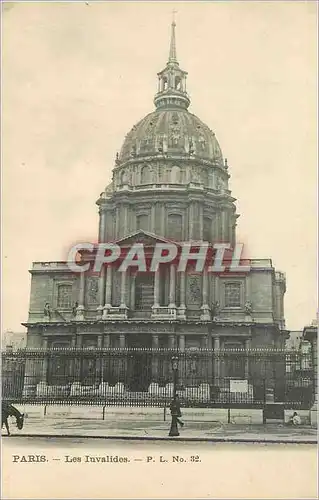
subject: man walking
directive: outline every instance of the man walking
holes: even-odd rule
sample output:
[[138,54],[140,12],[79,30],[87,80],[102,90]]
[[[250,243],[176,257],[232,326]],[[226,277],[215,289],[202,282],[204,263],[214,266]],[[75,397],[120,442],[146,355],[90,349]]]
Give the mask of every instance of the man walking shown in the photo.
[[182,427],[184,426],[184,422],[179,418],[182,417],[180,405],[180,402],[178,394],[177,393],[172,401],[171,400],[170,407],[171,415],[176,417],[176,420],[178,424]]

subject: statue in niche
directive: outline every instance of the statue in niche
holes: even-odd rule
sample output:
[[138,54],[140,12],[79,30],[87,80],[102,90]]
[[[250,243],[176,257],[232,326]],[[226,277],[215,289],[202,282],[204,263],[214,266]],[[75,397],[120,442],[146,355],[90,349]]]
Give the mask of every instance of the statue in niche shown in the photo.
[[212,308],[212,316],[213,318],[217,318],[219,316],[220,310],[220,305],[218,301],[217,301],[213,303]]
[[51,311],[51,307],[49,303],[50,302],[46,302],[44,306],[44,310],[43,312],[45,317],[47,317],[50,321],[51,319],[52,314]]
[[77,310],[78,306],[78,302],[76,301],[72,307],[72,316],[75,317],[76,315]]
[[130,155],[131,153],[131,157],[135,157],[136,155],[136,145],[132,145],[131,151]]
[[252,305],[251,301],[247,300],[245,304],[245,311],[246,315],[251,316],[252,314]]

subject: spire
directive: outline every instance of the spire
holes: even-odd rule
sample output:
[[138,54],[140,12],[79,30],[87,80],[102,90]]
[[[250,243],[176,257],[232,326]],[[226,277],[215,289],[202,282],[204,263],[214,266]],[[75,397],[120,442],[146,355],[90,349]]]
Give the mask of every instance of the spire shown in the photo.
[[171,36],[170,43],[169,58],[168,62],[171,63],[177,63],[176,50],[176,40],[175,27],[176,29],[175,15],[176,11],[174,9],[173,11],[173,18],[171,26]]
[[190,103],[190,101],[186,89],[186,84],[187,72],[182,70],[179,66],[176,55],[176,41],[175,30],[176,24],[174,15],[176,11],[173,11],[173,18],[171,26],[171,34],[169,56],[167,64],[165,68],[157,74],[158,76],[158,91],[155,96],[154,101],[156,108],[165,108],[170,107],[187,109]]

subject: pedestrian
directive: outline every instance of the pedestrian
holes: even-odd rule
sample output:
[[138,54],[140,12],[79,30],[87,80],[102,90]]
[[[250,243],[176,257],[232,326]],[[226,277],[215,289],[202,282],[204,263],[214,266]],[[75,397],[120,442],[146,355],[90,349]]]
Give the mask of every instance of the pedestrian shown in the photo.
[[182,427],[184,426],[184,422],[181,419],[182,415],[181,413],[180,402],[178,394],[176,394],[170,405],[170,409],[172,417],[175,414],[177,423]]
[[294,412],[292,416],[289,420],[289,424],[292,425],[297,426],[301,424],[301,419],[297,412]]

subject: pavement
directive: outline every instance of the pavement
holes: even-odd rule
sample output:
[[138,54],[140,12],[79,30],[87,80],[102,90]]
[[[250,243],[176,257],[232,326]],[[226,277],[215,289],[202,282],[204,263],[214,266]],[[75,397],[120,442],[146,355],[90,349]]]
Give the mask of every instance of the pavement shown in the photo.
[[[228,424],[216,422],[203,422],[185,421],[184,427],[179,427],[180,437],[168,437],[171,419],[165,420],[130,419],[126,420],[122,418],[101,420],[94,419],[46,417],[40,418],[26,418],[23,430],[18,430],[13,422],[9,423],[11,435],[17,437],[79,438],[87,438],[137,440],[169,440],[211,442],[241,442],[301,444],[317,444],[317,429],[304,425],[296,428],[277,423],[268,423],[263,425],[233,424]],[[1,436],[6,436],[6,432],[3,427]]]

